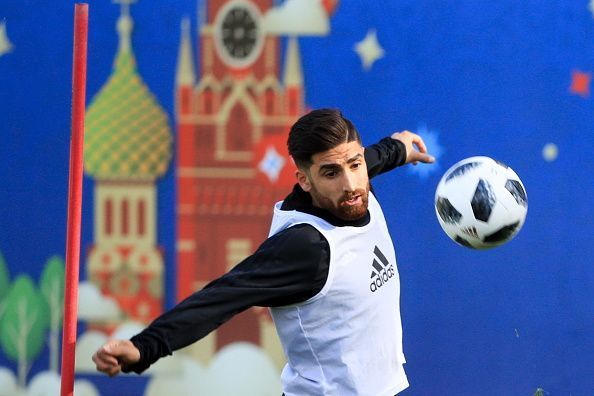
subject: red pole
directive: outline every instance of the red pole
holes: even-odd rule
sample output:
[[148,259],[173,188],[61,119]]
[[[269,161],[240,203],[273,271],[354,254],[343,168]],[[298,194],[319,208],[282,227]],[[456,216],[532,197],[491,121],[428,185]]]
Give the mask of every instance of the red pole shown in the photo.
[[64,313],[62,349],[61,384],[61,396],[74,395],[74,373],[75,351],[77,331],[77,315],[80,245],[82,198],[83,159],[84,126],[86,87],[87,42],[88,24],[88,4],[75,4],[72,87],[71,129],[69,180],[67,231],[65,280]]

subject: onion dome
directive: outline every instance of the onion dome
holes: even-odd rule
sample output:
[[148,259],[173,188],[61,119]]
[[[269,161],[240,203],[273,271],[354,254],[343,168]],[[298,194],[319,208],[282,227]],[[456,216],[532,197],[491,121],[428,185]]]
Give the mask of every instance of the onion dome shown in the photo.
[[162,175],[167,171],[172,155],[172,136],[167,115],[138,73],[135,58],[131,48],[131,34],[133,23],[128,11],[128,4],[122,1],[122,14],[118,21],[117,28],[119,35],[119,47],[112,73],[107,82],[93,99],[87,110],[85,125],[84,165],[87,174],[97,179],[110,180],[153,180]]

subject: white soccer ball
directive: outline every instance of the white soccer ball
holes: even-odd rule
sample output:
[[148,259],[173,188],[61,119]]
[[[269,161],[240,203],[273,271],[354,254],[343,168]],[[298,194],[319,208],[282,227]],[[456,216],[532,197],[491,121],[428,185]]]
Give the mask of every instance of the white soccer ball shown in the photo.
[[442,177],[437,187],[435,197],[435,209],[440,225],[449,237],[460,245],[476,249],[486,249],[501,245],[512,239],[519,231],[524,223],[527,212],[527,195],[524,186],[516,173],[508,166],[491,158],[482,156],[466,158],[452,166]]

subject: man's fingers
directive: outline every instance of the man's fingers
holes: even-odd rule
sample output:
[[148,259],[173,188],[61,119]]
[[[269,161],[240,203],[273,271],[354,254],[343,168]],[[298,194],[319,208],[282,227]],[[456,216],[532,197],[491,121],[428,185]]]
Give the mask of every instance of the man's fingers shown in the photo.
[[118,363],[117,365],[107,364],[103,362],[96,362],[96,367],[97,371],[104,373],[110,376],[114,376],[120,373],[121,371],[121,367]]
[[109,343],[99,349],[92,357],[93,362],[96,364],[96,369],[99,371],[111,376],[117,375],[121,370],[120,364],[117,359],[114,355]]
[[122,369],[122,365],[138,362],[140,358],[140,353],[133,343],[128,340],[111,340],[98,349],[92,357],[93,361],[96,365],[97,370],[110,376],[118,375]]
[[117,365],[119,366],[112,367],[108,372],[105,372],[111,377],[113,377],[117,375],[121,372],[121,366]]
[[93,358],[94,363],[96,364],[97,370],[104,372],[110,369],[119,365],[119,364],[116,359],[111,358],[107,358],[98,356],[99,355],[94,355]]
[[414,165],[415,165],[419,162],[426,163],[431,163],[435,162],[435,158],[432,156],[428,154],[415,151],[412,156],[410,162]]
[[140,360],[140,352],[132,342],[128,340],[118,340],[108,343],[106,346],[107,350],[120,361],[124,363],[134,363]]
[[423,153],[427,153],[427,149],[425,144],[423,140],[420,136],[416,135],[415,134],[413,138],[413,142],[417,147],[419,152]]
[[94,361],[96,365],[96,369],[101,372],[108,374],[110,374],[115,370],[119,369],[119,365],[116,360],[115,365],[113,362],[104,360],[100,358],[96,358],[94,357],[93,361]]
[[129,342],[125,341],[116,340],[112,340],[105,344],[101,349],[103,351],[107,354],[116,358],[122,357],[126,358],[130,353],[131,351]]
[[93,356],[93,361],[96,363],[101,363],[107,365],[117,365],[118,361],[116,357],[112,355],[107,352],[102,348],[101,347]]
[[431,163],[435,162],[435,158],[427,153],[427,149],[426,145],[421,136],[418,135],[409,131],[405,131],[394,133],[391,137],[394,139],[400,140],[405,145],[407,153],[407,161],[405,162],[415,165],[419,162],[426,163]]
[[434,163],[435,161],[435,157],[425,153],[418,153],[417,158],[415,162],[417,161],[425,163]]

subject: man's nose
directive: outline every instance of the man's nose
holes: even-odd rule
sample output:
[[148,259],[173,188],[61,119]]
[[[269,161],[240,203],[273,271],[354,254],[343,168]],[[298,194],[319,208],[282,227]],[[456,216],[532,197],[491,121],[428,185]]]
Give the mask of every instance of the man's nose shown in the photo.
[[356,190],[356,179],[355,175],[350,173],[351,172],[345,172],[344,174],[343,187],[344,191],[351,192]]

